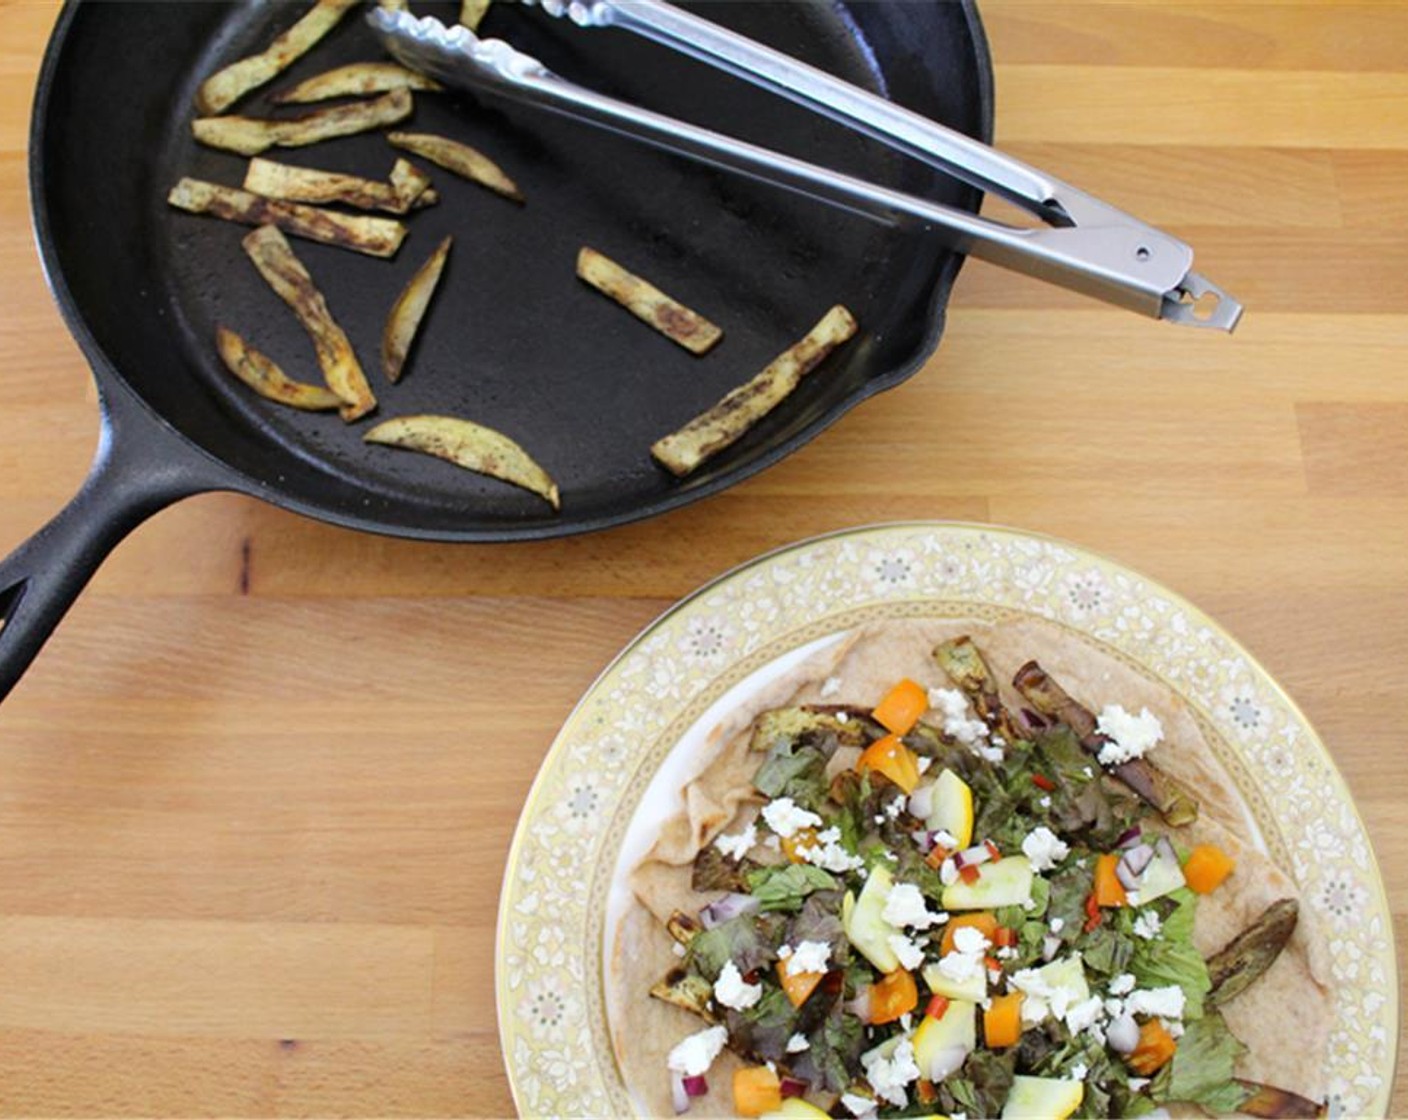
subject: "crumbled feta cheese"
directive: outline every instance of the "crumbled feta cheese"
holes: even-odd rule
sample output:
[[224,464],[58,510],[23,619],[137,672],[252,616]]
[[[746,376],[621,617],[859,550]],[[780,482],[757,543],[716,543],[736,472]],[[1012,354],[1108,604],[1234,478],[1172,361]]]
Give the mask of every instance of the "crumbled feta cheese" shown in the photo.
[[682,958],[686,956],[686,950],[684,946],[678,942],[674,942],[672,945],[672,950],[675,956]]
[[842,1095],[841,1102],[852,1115],[860,1120],[864,1118],[874,1116],[877,1109],[876,1102],[871,1098],[861,1095],[847,1092]]
[[1065,1019],[1072,1005],[1074,994],[1069,988],[1062,986],[1052,986],[1039,970],[1030,968],[1018,971],[1008,978],[1009,989],[1021,990],[1026,997],[1022,1002],[1022,1022],[1028,1025],[1041,1022],[1049,1014],[1060,1020]]
[[965,953],[952,951],[942,956],[938,963],[939,972],[948,979],[958,983],[962,983],[981,973],[983,969],[983,957],[981,953]]
[[1142,756],[1163,738],[1163,730],[1160,721],[1145,706],[1137,717],[1118,705],[1106,705],[1097,719],[1097,730],[1110,740],[1101,749],[1097,757],[1103,766],[1117,765]]
[[1001,763],[1005,757],[1003,749],[997,746],[987,746],[980,742],[973,745],[972,749],[975,754],[986,761],[994,763]]
[[900,1108],[907,1107],[908,1099],[905,1087],[920,1077],[920,1071],[915,1061],[913,1044],[906,1038],[894,1051],[893,1057],[887,1059],[873,1053],[863,1054],[861,1060],[865,1070],[866,1078],[878,1096]]
[[1184,1011],[1185,995],[1181,987],[1176,984],[1153,989],[1142,989],[1134,991],[1127,997],[1125,1005],[1128,1012],[1132,1014],[1143,1014],[1170,1019],[1181,1019]]
[[1019,951],[1014,947],[1004,947],[996,951],[996,957],[1000,960],[1007,960],[1014,959],[1019,956]]
[[829,676],[823,683],[820,688],[820,698],[829,698],[839,693],[841,686],[841,682],[839,678],[835,676]]
[[1128,1083],[1129,1088],[1134,1092],[1138,1092],[1148,1085],[1151,1079],[1145,1078],[1129,1078]]
[[911,971],[918,969],[924,963],[924,950],[912,939],[901,933],[889,935],[887,939],[888,943],[895,953],[902,967]]
[[906,1033],[910,1031],[912,1024],[912,1014],[907,1012],[900,1016],[899,1020],[902,1031]]
[[1076,1081],[1082,1081],[1088,1076],[1088,1067],[1083,1063],[1078,1063],[1068,1071],[1066,1079]]
[[850,718],[849,714],[843,711],[844,712],[837,712],[835,716],[836,722],[841,725],[845,725],[849,723]]
[[922,775],[928,771],[933,764],[933,759],[926,756],[919,756],[916,761],[916,768],[918,773]]
[[876,814],[873,819],[874,823],[878,825],[883,825],[887,819],[884,814]]
[[810,1048],[809,1040],[802,1033],[795,1033],[788,1040],[785,1047],[785,1051],[790,1054],[804,1052]]
[[784,797],[773,800],[762,809],[762,816],[768,827],[781,837],[789,838],[803,828],[820,826],[823,822],[820,816],[796,805],[792,798]]
[[831,946],[828,942],[804,940],[795,946],[786,958],[785,972],[790,976],[806,973],[824,973],[828,969],[831,951]]
[[1117,976],[1109,982],[1108,990],[1111,994],[1117,996],[1128,995],[1136,986],[1136,978],[1131,974],[1125,973]]
[[1040,872],[1052,869],[1069,855],[1069,846],[1063,841],[1047,826],[1039,826],[1027,835],[1022,842],[1022,850],[1031,863],[1033,871]]
[[987,727],[982,721],[967,718],[968,702],[961,691],[950,689],[929,689],[928,696],[930,706],[942,715],[942,728],[945,734],[963,744],[972,747],[984,741],[987,736]]
[[1082,769],[1083,776],[1087,779],[1093,779],[1094,775],[1093,769],[1089,766],[1084,766]]
[[945,886],[951,885],[959,879],[959,870],[954,860],[951,857],[944,860],[940,868],[940,877],[941,883]]
[[927,929],[935,925],[938,918],[928,910],[925,899],[919,887],[908,883],[896,883],[889,892],[882,914],[884,921],[897,928],[910,927],[919,930]]
[[670,1051],[667,1060],[667,1067],[686,1076],[699,1076],[705,1074],[728,1040],[727,1029],[722,1026],[714,1026],[700,1031],[685,1038]]
[[755,825],[751,823],[739,833],[731,834],[720,834],[714,841],[716,847],[727,857],[739,862],[757,842],[757,830]]
[[1049,927],[1052,934],[1059,934],[1063,929],[1065,924],[1064,919],[1058,917],[1054,917],[1050,920]]
[[859,869],[864,866],[864,860],[857,856],[851,855],[840,843],[840,829],[833,826],[817,834],[817,843],[813,845],[802,844],[795,849],[798,858],[832,872],[841,873]]
[[1161,1019],[1160,1022],[1173,1039],[1181,1038],[1185,1032],[1185,1026],[1180,1022]]
[[1030,898],[1024,900],[1021,907],[1028,912],[1033,911],[1038,907],[1034,899]]
[[977,928],[970,926],[963,926],[953,931],[953,942],[955,950],[961,953],[980,954],[990,945],[989,939]]
[[1068,1028],[1074,1035],[1093,1026],[1105,1014],[1102,1000],[1096,996],[1091,997],[1069,1008],[1065,1016],[1065,1021]]
[[1153,910],[1140,911],[1133,924],[1133,932],[1136,936],[1148,940],[1152,940],[1159,936],[1162,926],[1162,921],[1158,913]]
[[1048,796],[1042,796],[1039,800],[1039,806],[1044,809],[1049,809],[1052,804],[1052,799]]
[[906,797],[903,795],[899,795],[890,802],[885,808],[885,813],[888,818],[892,820],[896,819],[904,812],[906,805]]
[[762,984],[747,984],[734,962],[730,960],[725,962],[714,985],[713,992],[715,1001],[725,1007],[741,1011],[753,1006],[762,998]]

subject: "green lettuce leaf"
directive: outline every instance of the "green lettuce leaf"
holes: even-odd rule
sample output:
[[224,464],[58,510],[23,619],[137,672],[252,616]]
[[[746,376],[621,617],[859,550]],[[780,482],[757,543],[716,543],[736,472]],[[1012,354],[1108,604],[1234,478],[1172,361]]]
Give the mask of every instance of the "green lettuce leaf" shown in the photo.
[[743,914],[697,934],[691,941],[687,951],[686,966],[712,982],[716,980],[725,962],[732,960],[742,973],[746,973],[765,967],[773,962],[785,928],[785,919],[776,915]]
[[799,805],[814,810],[825,801],[828,785],[825,774],[828,757],[816,747],[799,746],[792,740],[780,740],[769,752],[767,757],[754,775],[753,783],[756,789],[770,798],[790,797]]
[[1228,1030],[1220,1014],[1211,1011],[1200,1019],[1187,1024],[1170,1065],[1170,1074],[1161,1099],[1198,1103],[1217,1112],[1236,1112],[1249,1096],[1249,1091],[1234,1080],[1234,1066],[1247,1048]]
[[1128,968],[1143,989],[1177,984],[1185,993],[1184,1020],[1198,1020],[1203,1014],[1204,998],[1212,986],[1206,962],[1192,941],[1193,926],[1196,915],[1197,895],[1183,887],[1167,896],[1173,907],[1164,918],[1160,935],[1152,940],[1133,938],[1134,948]]
[[1014,1080],[1017,1057],[1013,1051],[998,1052],[979,1050],[972,1053],[964,1063],[959,1073],[943,1080],[938,1086],[938,1098],[934,1106],[924,1109],[924,1114],[962,1112],[971,1117],[995,1117],[1000,1115]]
[[800,910],[807,896],[816,891],[836,891],[840,885],[830,873],[810,864],[788,864],[759,868],[746,874],[748,892],[759,901],[762,912],[784,911],[793,912]]

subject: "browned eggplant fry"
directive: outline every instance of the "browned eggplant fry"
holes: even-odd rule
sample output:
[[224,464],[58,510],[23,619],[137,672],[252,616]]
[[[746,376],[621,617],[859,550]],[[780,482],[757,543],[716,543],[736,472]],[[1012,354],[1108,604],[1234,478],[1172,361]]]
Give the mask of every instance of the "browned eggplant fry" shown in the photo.
[[373,99],[314,110],[299,116],[279,119],[232,116],[214,116],[198,118],[192,122],[193,135],[199,143],[248,156],[256,155],[272,147],[298,147],[333,138],[374,130],[403,120],[411,114],[413,107],[412,93],[405,89],[397,89]]
[[[1065,724],[1071,728],[1087,751],[1096,756],[1109,740],[1096,729],[1096,716],[1072,698],[1034,660],[1021,667],[1013,679],[1014,688],[1042,715]],[[1178,782],[1147,759],[1136,758],[1109,768],[1108,772],[1121,780],[1142,799],[1157,809],[1166,823],[1176,826],[1192,823],[1198,816],[1198,802]]]
[[1286,1090],[1253,1081],[1237,1079],[1239,1084],[1251,1094],[1238,1109],[1238,1114],[1272,1120],[1314,1120],[1327,1114],[1325,1106]]
[[298,203],[269,199],[240,189],[183,177],[168,193],[168,203],[175,207],[195,214],[206,214],[225,220],[253,226],[276,226],[293,235],[383,258],[394,256],[408,232],[403,224],[391,219],[360,215],[348,215]]
[[1269,906],[1256,920],[1207,961],[1211,987],[1205,999],[1208,1006],[1220,1006],[1244,991],[1267,971],[1280,954],[1294,932],[1298,922],[1299,904],[1295,899],[1282,899]]
[[711,1008],[713,989],[708,980],[681,967],[675,966],[664,977],[650,988],[650,996],[688,1011],[711,1023],[715,1021],[715,1016]]
[[717,325],[599,252],[584,246],[579,251],[576,268],[578,277],[663,335],[696,355],[703,355],[717,344],[724,332]]
[[491,0],[462,0],[458,22],[472,31],[477,31],[480,24],[490,6]]
[[392,383],[399,381],[421,322],[437,289],[453,240],[447,235],[413,275],[394,304],[385,325],[381,347],[382,371]]
[[470,146],[438,135],[422,133],[392,132],[386,137],[393,146],[420,156],[461,177],[483,186],[506,198],[521,204],[526,200],[517,185],[492,159]]
[[339,408],[343,402],[339,396],[326,387],[297,382],[287,377],[280,367],[265,355],[248,344],[242,337],[222,325],[218,325],[216,335],[217,350],[226,366],[234,376],[263,397],[294,408],[310,411],[325,411]]
[[270,81],[320,41],[356,4],[358,0],[319,0],[293,25],[279,36],[261,53],[244,58],[221,69],[203,82],[197,93],[196,106],[199,112],[207,115],[220,113],[252,90]]
[[378,424],[363,436],[365,441],[414,451],[444,459],[468,470],[500,479],[536,493],[549,502],[555,510],[560,509],[560,497],[557,485],[542,467],[517,443],[502,433],[471,421],[449,416],[421,415],[394,418]]
[[722,400],[677,431],[660,439],[650,449],[655,459],[677,476],[683,477],[735,442],[786,398],[809,372],[824,360],[831,352],[855,334],[858,325],[846,307],[836,305],[830,309],[809,333],[779,356],[754,378],[730,392]]
[[357,62],[333,69],[308,79],[272,98],[276,104],[301,104],[348,96],[365,96],[403,89],[421,92],[437,92],[443,90],[443,86],[422,74],[391,62]]
[[352,175],[284,164],[254,156],[248,165],[243,185],[246,191],[269,198],[315,204],[338,203],[365,210],[377,210],[400,215],[406,213],[424,192],[429,180],[404,160],[396,160],[397,168],[403,168],[399,179],[395,168],[388,183]]
[[431,180],[425,173],[405,159],[397,158],[389,176],[389,181],[398,198],[410,209],[417,209],[438,203],[438,195],[430,186]]
[[991,730],[1010,743],[1026,737],[1001,702],[996,683],[989,667],[970,637],[965,635],[939,644],[933,651],[933,657],[940,667],[966,695],[981,719]]
[[349,423],[376,408],[376,400],[346,335],[334,320],[322,295],[284,237],[276,227],[267,224],[248,234],[242,244],[251,261],[277,294],[289,305],[312,340],[326,384],[344,402],[339,414]]

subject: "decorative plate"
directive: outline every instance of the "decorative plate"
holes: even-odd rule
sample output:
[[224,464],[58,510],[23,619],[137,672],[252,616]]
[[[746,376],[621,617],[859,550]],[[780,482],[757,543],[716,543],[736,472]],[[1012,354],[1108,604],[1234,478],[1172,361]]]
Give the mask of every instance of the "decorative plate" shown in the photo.
[[1331,1115],[1386,1116],[1392,1087],[1398,1028],[1398,988],[1389,905],[1363,825],[1325,747],[1298,708],[1253,658],[1205,615],[1170,591],[1108,560],[1052,539],[1000,528],[952,523],[906,523],[850,530],[800,543],[751,561],[686,598],[638,635],[594,683],[564,724],[528,796],[510,852],[500,906],[496,953],[496,994],[502,1046],[516,1103],[524,1116],[621,1116],[635,1111],[612,1054],[604,988],[608,933],[623,896],[612,885],[648,844],[652,829],[672,810],[673,776],[714,716],[806,653],[864,623],[902,617],[1038,615],[1142,667],[1183,696],[1239,765],[1230,768],[1236,780],[1257,786],[1243,789],[1265,840],[1327,924],[1335,1004],[1328,1059]]

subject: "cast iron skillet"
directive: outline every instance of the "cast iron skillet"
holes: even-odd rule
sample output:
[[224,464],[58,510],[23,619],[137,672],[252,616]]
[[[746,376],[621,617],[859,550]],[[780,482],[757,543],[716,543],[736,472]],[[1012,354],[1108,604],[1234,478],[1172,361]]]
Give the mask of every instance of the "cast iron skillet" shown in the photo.
[[[30,143],[31,197],[38,244],[57,304],[91,364],[101,400],[101,441],[90,476],[72,504],[0,564],[0,696],[6,695],[107,552],[143,518],[198,491],[235,490],[340,525],[401,536],[452,541],[509,541],[584,532],[647,517],[719,491],[783,458],[869,395],[909,377],[936,347],[959,258],[912,229],[903,232],[526,108],[489,108],[445,95],[419,95],[411,128],[453,135],[488,150],[516,178],[530,200],[523,209],[430,167],[442,203],[412,217],[411,235],[393,263],[299,240],[294,244],[362,357],[382,402],[378,416],[437,411],[475,418],[518,438],[563,486],[560,516],[529,493],[420,456],[362,444],[360,425],[265,404],[229,378],[212,350],[216,322],[237,329],[296,376],[317,380],[309,340],[241,253],[243,227],[169,210],[163,196],[182,174],[239,185],[245,160],[194,145],[189,130],[195,86],[218,66],[259,48],[297,17],[302,4],[77,2],[62,11],[39,76]],[[482,31],[508,38],[565,76],[674,115],[973,210],[980,194],[780,99],[620,31],[581,31],[515,4],[493,8]],[[753,0],[695,5],[705,15],[977,137],[991,139],[991,65],[973,0]],[[855,311],[863,331],[746,439],[690,479],[678,482],[651,463],[647,448],[763,365],[838,301]],[[617,258],[722,324],[726,340],[706,359],[688,355],[573,279],[575,252],[584,243]],[[409,275],[446,232],[457,246],[404,381],[389,387],[374,367],[385,312]],[[269,115],[268,91],[350,60],[383,57],[356,12],[269,89],[242,100],[234,112]],[[289,162],[384,177],[394,154],[379,134],[269,154]],[[452,21],[457,4],[416,8]]]

